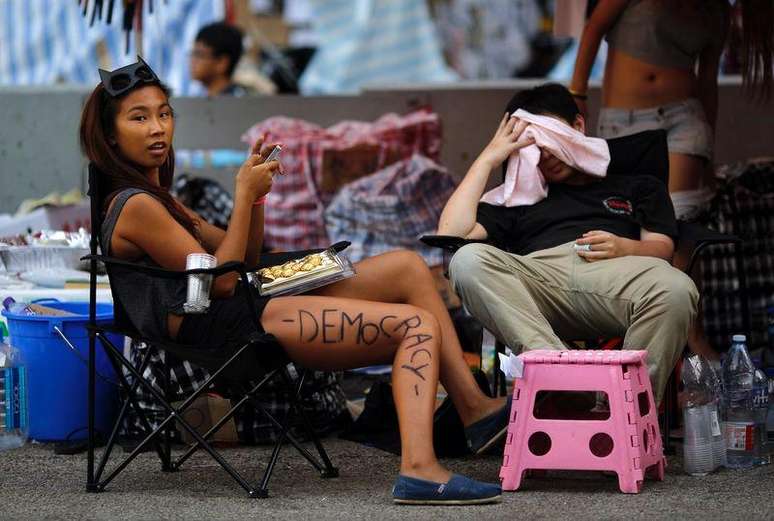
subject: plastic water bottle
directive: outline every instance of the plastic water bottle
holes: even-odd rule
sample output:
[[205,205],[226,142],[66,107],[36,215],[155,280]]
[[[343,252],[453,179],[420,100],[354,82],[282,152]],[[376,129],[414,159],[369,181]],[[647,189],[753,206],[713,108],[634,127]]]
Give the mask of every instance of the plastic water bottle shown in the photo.
[[20,447],[26,442],[28,430],[28,411],[26,371],[21,359],[19,350],[13,348],[4,341],[4,332],[0,328],[0,450],[10,449]]
[[714,452],[715,448],[714,439],[721,436],[712,370],[707,361],[696,355],[692,355],[684,361],[681,373],[685,394],[685,404],[683,410],[684,437],[683,442],[684,468],[686,473],[696,476],[703,476],[716,469],[718,465]]
[[758,451],[757,447],[759,440],[755,434],[756,421],[753,403],[753,383],[755,369],[746,347],[746,337],[742,335],[733,335],[732,344],[727,354],[722,367],[724,405],[723,428],[727,451],[727,467],[732,468],[747,468],[754,465]]
[[706,363],[709,379],[711,384],[715,408],[711,411],[710,418],[713,437],[713,457],[715,468],[725,467],[727,464],[727,454],[726,443],[721,426],[720,415],[723,406],[722,385],[722,381],[719,363],[717,368],[711,363],[705,359],[702,360]]
[[9,312],[18,315],[34,315],[35,313],[27,304],[15,301],[14,298],[9,296],[4,299],[2,303],[4,308]]
[[764,465],[769,463],[769,452],[766,423],[769,406],[769,380],[763,371],[757,369],[754,374],[753,385],[753,402],[755,418],[757,443],[757,447],[756,464]]
[[35,315],[38,316],[75,316],[75,313],[68,311],[35,303],[23,303],[17,302],[11,297],[6,297],[3,301],[3,306],[7,311],[16,315],[29,316]]

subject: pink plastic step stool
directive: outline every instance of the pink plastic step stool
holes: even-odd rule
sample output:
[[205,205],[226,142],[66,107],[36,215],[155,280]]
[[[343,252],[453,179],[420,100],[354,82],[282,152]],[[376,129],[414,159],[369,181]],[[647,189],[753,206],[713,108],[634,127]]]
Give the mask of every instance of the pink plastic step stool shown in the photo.
[[[663,480],[665,465],[656,408],[645,362],[647,351],[549,350],[533,350],[520,355],[524,363],[523,377],[515,380],[513,401],[500,476],[503,490],[518,490],[526,470],[542,469],[614,471],[618,475],[620,491],[627,493],[638,493],[641,489],[646,470],[652,470],[657,480]],[[607,394],[610,412],[606,420],[539,419],[534,414],[536,397],[540,391],[601,391]]]

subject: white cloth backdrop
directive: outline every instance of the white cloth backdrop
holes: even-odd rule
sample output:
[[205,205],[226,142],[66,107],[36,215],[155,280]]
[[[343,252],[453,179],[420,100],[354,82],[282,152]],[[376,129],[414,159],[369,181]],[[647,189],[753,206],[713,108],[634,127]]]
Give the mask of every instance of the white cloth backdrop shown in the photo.
[[[111,25],[107,25],[105,18],[95,20],[94,27],[89,27],[92,1],[87,16],[83,16],[76,0],[0,0],[0,85],[46,85],[61,83],[95,86],[99,81],[96,67],[100,66],[97,50],[98,41],[104,42],[111,69],[136,61],[137,52],[132,35],[128,54],[125,51],[125,34],[122,29],[123,3],[116,1]],[[171,87],[176,95],[192,95],[200,93],[200,87],[190,79],[188,64],[188,51],[192,48],[194,36],[201,26],[223,18],[223,0],[174,0],[167,2],[156,0],[154,4],[154,13],[149,15],[146,1],[144,9],[144,57],[161,79]]]

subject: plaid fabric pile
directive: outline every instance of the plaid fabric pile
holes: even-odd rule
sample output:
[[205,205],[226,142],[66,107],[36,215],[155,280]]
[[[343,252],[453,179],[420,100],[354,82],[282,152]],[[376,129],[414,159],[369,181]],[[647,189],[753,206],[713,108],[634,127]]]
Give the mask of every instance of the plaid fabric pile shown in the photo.
[[[774,305],[774,160],[762,161],[751,161],[722,168],[719,173],[725,180],[703,221],[706,225],[721,232],[736,235],[743,239],[742,252],[743,266],[748,288],[747,301],[749,308],[751,328],[749,344],[753,349],[767,345],[768,341],[766,307]],[[734,246],[720,245],[707,248],[701,258],[702,296],[705,329],[710,342],[717,347],[724,348],[730,344],[730,335],[743,331],[742,307],[739,274],[734,255]]]
[[323,247],[330,244],[323,221],[323,211],[340,186],[340,180],[351,181],[418,153],[438,161],[441,143],[441,129],[438,115],[421,109],[404,116],[388,114],[373,122],[344,121],[326,129],[305,121],[283,117],[273,117],[256,124],[243,135],[242,140],[250,145],[263,136],[266,143],[277,142],[283,145],[281,160],[284,176],[276,176],[265,206],[265,243],[270,248],[289,251]]
[[329,238],[333,243],[344,239],[353,243],[347,250],[348,257],[354,262],[394,249],[411,249],[421,254],[428,265],[433,266],[443,264],[443,250],[422,245],[418,240],[422,235],[434,233],[443,207],[456,187],[455,181],[447,171],[432,160],[420,155],[415,155],[410,158],[391,165],[378,172],[344,186],[333,199],[325,211],[325,222]]
[[[314,371],[308,374],[305,380],[302,395],[302,405],[314,429],[324,435],[337,427],[335,420],[346,410],[345,397],[335,373]],[[248,403],[241,407],[234,416],[240,441],[253,444],[270,443],[276,441],[276,432],[272,424],[254,407]],[[143,375],[158,391],[162,392],[166,358],[166,352],[140,342],[125,342],[124,355],[138,368],[146,349],[151,349],[149,364]],[[186,361],[176,361],[170,364],[171,374],[171,393],[182,397],[198,389],[209,376],[207,371]],[[256,397],[260,404],[270,413],[278,419],[284,418],[290,407],[285,393],[277,381],[272,381]],[[165,416],[165,412],[144,387],[139,386],[135,395],[140,406],[154,429]],[[133,438],[144,436],[141,419],[130,407],[123,424],[123,434]],[[299,422],[290,427],[292,433],[302,439],[305,437]],[[125,369],[125,373],[131,384],[132,378]]]
[[199,215],[207,222],[222,229],[226,229],[233,209],[233,200],[230,194],[216,181],[202,178],[192,177],[184,172],[176,178],[173,184],[172,192],[181,202]]

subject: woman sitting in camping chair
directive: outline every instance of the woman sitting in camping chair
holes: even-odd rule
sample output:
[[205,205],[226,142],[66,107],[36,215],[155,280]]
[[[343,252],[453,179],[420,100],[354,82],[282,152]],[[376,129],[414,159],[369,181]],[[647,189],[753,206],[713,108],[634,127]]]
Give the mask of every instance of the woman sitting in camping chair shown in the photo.
[[[490,399],[481,392],[462,357],[462,351],[452,323],[422,258],[409,252],[392,252],[357,263],[357,275],[302,296],[254,297],[263,332],[275,336],[285,353],[265,352],[266,362],[281,355],[309,369],[338,370],[391,362],[393,390],[400,426],[401,466],[392,496],[397,503],[459,504],[493,502],[500,499],[500,487],[452,474],[435,459],[432,430],[437,383],[440,377],[461,416],[472,451],[481,453],[505,434],[508,412],[503,400]],[[265,162],[266,152],[259,141],[235,177],[233,213],[226,231],[208,224],[169,195],[175,161],[172,146],[175,121],[168,90],[143,60],[112,72],[100,71],[101,80],[84,105],[79,135],[85,155],[102,174],[104,220],[102,227],[103,253],[117,258],[175,270],[184,270],[189,253],[215,254],[219,265],[231,261],[257,266],[262,244],[264,214],[263,201],[280,166],[277,161]],[[158,281],[137,272],[111,281],[140,333],[185,344],[223,343],[223,339],[239,339],[254,332],[255,326],[243,296],[236,296],[237,274],[217,277],[213,283],[210,310],[204,314],[184,314],[185,284],[180,280]],[[320,331],[303,330],[302,317],[314,317]],[[361,334],[364,323],[370,325],[368,335]],[[223,352],[224,361],[231,353]]]

